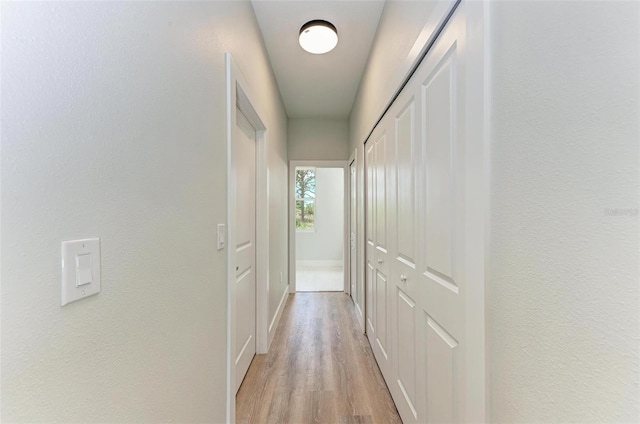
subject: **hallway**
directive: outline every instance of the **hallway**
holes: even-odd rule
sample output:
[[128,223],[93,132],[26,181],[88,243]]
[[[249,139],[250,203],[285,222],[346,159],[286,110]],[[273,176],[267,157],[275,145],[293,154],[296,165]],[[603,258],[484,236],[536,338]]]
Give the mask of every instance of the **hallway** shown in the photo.
[[[344,0],[200,0],[192,1],[0,2],[0,423],[393,423],[416,424],[491,423],[640,423],[640,1]],[[304,46],[313,27],[328,35],[333,49],[319,55]],[[334,267],[331,277],[306,277],[301,267]],[[321,175],[332,168],[336,183],[323,186]],[[335,236],[332,243],[319,240],[323,228]]]
[[237,395],[236,402],[238,423],[352,423],[401,422],[365,336],[359,331],[351,300],[345,293],[298,293],[290,297],[268,354],[256,356]]

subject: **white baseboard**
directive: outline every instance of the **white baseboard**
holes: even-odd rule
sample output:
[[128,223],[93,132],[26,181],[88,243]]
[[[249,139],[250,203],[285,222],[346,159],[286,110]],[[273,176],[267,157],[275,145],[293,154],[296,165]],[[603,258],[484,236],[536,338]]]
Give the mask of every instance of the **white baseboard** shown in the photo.
[[358,322],[363,334],[365,333],[365,321],[363,312],[360,306],[357,302],[354,301],[354,303],[356,311],[356,315]]
[[289,285],[287,285],[280,300],[277,310],[268,328],[268,341],[267,345],[269,349],[271,343],[273,339],[274,334],[281,317],[285,305],[288,298],[289,292]]
[[313,260],[311,261],[296,261],[296,266],[299,267],[342,267],[344,264],[343,260]]

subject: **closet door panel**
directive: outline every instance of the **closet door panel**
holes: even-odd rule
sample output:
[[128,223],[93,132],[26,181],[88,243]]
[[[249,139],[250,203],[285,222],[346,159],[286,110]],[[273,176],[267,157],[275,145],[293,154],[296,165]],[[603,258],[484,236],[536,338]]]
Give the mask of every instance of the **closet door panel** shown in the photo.
[[384,256],[388,252],[387,237],[387,192],[386,188],[387,182],[386,167],[387,151],[386,153],[387,141],[387,135],[384,131],[379,138],[375,141],[375,232],[375,244],[377,251],[377,262],[378,268],[382,268],[386,271]]
[[397,354],[396,381],[399,394],[396,403],[399,412],[402,418],[405,423],[414,422],[418,419],[418,413],[416,408],[418,379],[417,366],[417,347],[416,342],[417,338],[416,325],[416,303],[404,292],[398,287],[396,287],[397,335]]
[[393,298],[388,293],[392,293],[389,278],[389,261],[388,257],[389,247],[387,236],[388,232],[388,197],[388,183],[389,179],[388,170],[390,156],[388,150],[390,137],[386,127],[381,125],[381,132],[374,139],[375,183],[374,188],[375,210],[374,217],[375,223],[374,227],[375,263],[374,262],[376,287],[375,294],[375,316],[376,340],[373,349],[381,371],[386,378],[391,378],[391,350],[389,329],[393,328],[390,302]]
[[459,379],[459,355],[458,342],[432,318],[426,315],[426,353],[425,357],[427,381],[426,392],[426,406],[427,418],[426,423],[450,423],[459,421],[455,409],[457,393],[456,385]]
[[460,165],[458,131],[458,104],[456,97],[460,90],[458,82],[459,77],[456,64],[457,45],[454,41],[449,47],[437,65],[423,82],[423,140],[426,175],[423,194],[426,207],[423,226],[424,250],[422,275],[425,279],[426,295],[425,300],[427,313],[435,317],[441,326],[456,337],[461,333],[464,320],[463,302],[460,292],[462,282],[459,276],[464,250],[458,240],[461,235],[463,221],[460,217],[460,212],[464,206],[460,198],[464,171]]
[[375,284],[376,286],[375,300],[376,298],[375,304],[376,318],[375,322],[376,328],[376,346],[373,347],[379,349],[379,353],[383,356],[377,359],[384,374],[387,371],[385,365],[389,358],[388,347],[388,310],[387,299],[388,281],[387,277],[378,270],[376,272]]
[[375,302],[374,277],[375,273],[375,245],[374,238],[375,210],[374,206],[375,202],[375,158],[374,143],[369,143],[365,145],[365,174],[366,196],[366,225],[365,229],[366,235],[366,270],[365,279],[366,305],[365,310],[367,335],[373,347],[375,338],[375,312],[374,308]]
[[419,281],[416,277],[416,264],[419,253],[419,240],[420,234],[417,230],[418,209],[416,187],[416,175],[420,160],[418,138],[420,128],[418,120],[420,107],[419,98],[419,84],[408,84],[396,101],[396,105],[390,110],[393,121],[393,132],[395,136],[394,154],[394,221],[392,225],[394,229],[394,241],[391,245],[393,258],[392,281],[395,286],[394,319],[395,337],[394,362],[395,386],[391,385],[395,395],[397,408],[405,423],[415,423],[421,421],[418,410],[420,365],[418,359],[418,309],[416,299],[420,293]]
[[427,423],[450,423],[464,421],[465,389],[463,353],[466,347],[465,320],[465,282],[463,273],[465,257],[464,233],[465,225],[464,179],[465,175],[464,150],[464,76],[462,62],[465,33],[464,15],[460,13],[453,17],[431,50],[418,73],[421,83],[420,93],[421,105],[420,119],[422,127],[420,145],[422,165],[418,184],[421,212],[418,225],[422,241],[417,267],[422,290],[418,302],[422,311],[420,351],[424,352],[424,361],[421,365],[424,391],[420,393],[421,405],[418,409]]
[[416,255],[415,208],[415,170],[414,160],[416,156],[414,147],[415,105],[413,96],[397,117],[395,121],[396,139],[396,160],[397,178],[396,193],[397,229],[396,233],[397,241],[397,259],[406,265],[415,269]]

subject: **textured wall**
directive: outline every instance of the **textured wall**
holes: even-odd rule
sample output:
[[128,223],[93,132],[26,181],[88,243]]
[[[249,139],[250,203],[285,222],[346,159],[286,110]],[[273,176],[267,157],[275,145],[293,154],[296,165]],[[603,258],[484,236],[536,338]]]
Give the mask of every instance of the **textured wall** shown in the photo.
[[288,158],[291,160],[345,160],[349,159],[348,145],[349,135],[348,121],[344,119],[314,118],[301,118],[288,120]]
[[[639,141],[640,45],[639,4],[635,2],[531,2],[490,2],[491,41],[492,133],[491,239],[488,311],[489,321],[491,422],[639,422],[638,406],[639,261]],[[608,209],[634,209],[635,215],[611,215]]]
[[[1,372],[1,422],[223,422],[225,415],[226,252],[215,250],[215,225],[226,221],[225,51],[231,51],[258,98],[256,106],[270,130],[271,232],[271,279],[281,271],[286,275],[286,117],[249,2],[143,2],[9,3],[2,3],[2,90],[1,199],[2,203]],[[102,293],[60,308],[60,240],[100,236],[102,251]]]

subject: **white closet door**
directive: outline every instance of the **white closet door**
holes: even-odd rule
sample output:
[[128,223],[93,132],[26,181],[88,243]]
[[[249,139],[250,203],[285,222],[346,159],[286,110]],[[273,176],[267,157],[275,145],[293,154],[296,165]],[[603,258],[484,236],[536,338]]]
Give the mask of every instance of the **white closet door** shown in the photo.
[[375,217],[375,166],[375,143],[369,141],[365,146],[365,170],[366,196],[366,254],[365,289],[366,303],[365,312],[366,320],[365,327],[371,346],[375,346],[375,335],[376,331],[375,320],[375,312],[374,308],[375,302],[374,278],[375,272],[375,243],[374,239]]
[[[474,212],[474,205],[465,202],[467,169],[481,169],[465,151],[465,110],[467,106],[464,65],[466,38],[464,3],[455,13],[419,67],[378,126],[368,150],[372,163],[373,190],[369,194],[374,210],[369,268],[374,282],[375,337],[372,346],[404,423],[455,423],[479,418],[467,416],[465,408],[471,388],[466,359],[482,352],[471,352],[467,342],[467,316],[484,301],[470,298],[466,292],[469,276],[465,275],[467,231],[479,231],[465,226]],[[477,285],[483,283],[482,276],[475,276]],[[388,144],[390,149],[379,147]],[[475,403],[484,401],[473,398]]]
[[387,220],[388,214],[388,177],[387,173],[388,155],[387,151],[389,135],[384,131],[374,140],[375,182],[374,189],[375,193],[374,210],[374,258],[375,258],[373,279],[374,283],[374,303],[376,335],[373,350],[382,373],[386,376],[390,374],[390,350],[391,344],[390,340],[393,329],[390,322],[390,307],[388,294],[391,288],[389,278],[388,231],[388,224]]
[[387,237],[388,231],[387,213],[388,205],[387,163],[388,133],[383,129],[377,129],[372,135],[370,140],[365,147],[365,159],[367,186],[367,259],[366,267],[367,299],[367,333],[375,356],[382,373],[386,377],[391,377],[390,349],[391,345],[390,302],[389,292],[392,288],[389,279],[388,241]]
[[465,22],[463,11],[458,10],[438,39],[419,70],[422,133],[421,134],[422,167],[418,186],[421,208],[420,221],[418,226],[423,243],[417,262],[419,283],[423,289],[419,304],[421,312],[419,329],[421,342],[419,372],[425,380],[418,410],[425,423],[448,423],[464,421],[465,383],[464,351],[467,347],[465,303],[467,282],[464,274],[465,256],[465,215],[475,206],[465,204],[465,123],[464,119],[465,97],[464,74]]
[[399,97],[391,110],[395,136],[395,205],[393,267],[391,278],[394,285],[393,298],[394,321],[396,330],[394,340],[396,353],[393,361],[394,377],[392,386],[395,396],[397,407],[405,423],[418,422],[418,412],[420,377],[418,373],[418,342],[420,286],[417,276],[416,265],[419,254],[420,236],[417,230],[419,216],[416,183],[420,163],[419,144],[419,130],[420,103],[417,85],[410,83]]
[[[373,351],[404,423],[441,423],[476,422],[484,420],[483,409],[468,406],[485,404],[483,367],[475,358],[484,358],[484,345],[476,340],[470,346],[469,321],[473,315],[474,330],[482,328],[484,298],[469,294],[468,288],[484,284],[484,271],[465,272],[470,261],[484,261],[482,214],[475,209],[484,206],[465,200],[482,188],[484,160],[478,148],[467,150],[468,113],[484,113],[472,109],[465,84],[471,74],[465,73],[466,23],[465,11],[467,4],[462,2],[414,74],[376,128],[366,144],[367,222],[366,233],[367,331]],[[469,136],[477,142],[482,138]]]

